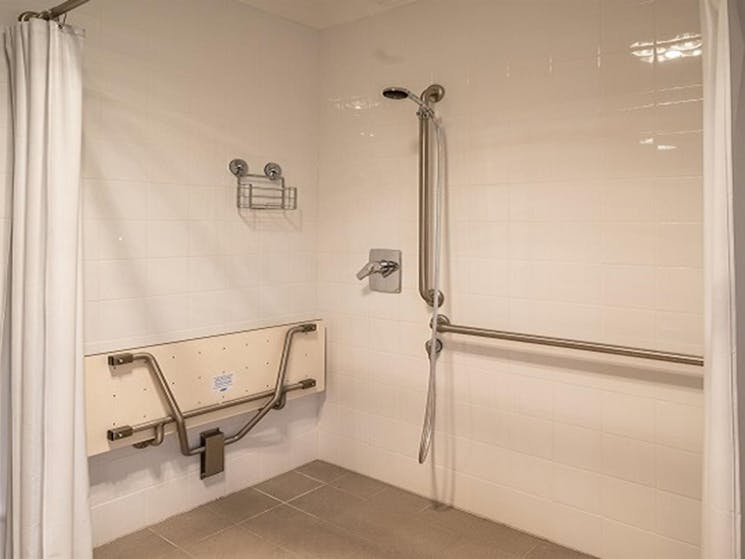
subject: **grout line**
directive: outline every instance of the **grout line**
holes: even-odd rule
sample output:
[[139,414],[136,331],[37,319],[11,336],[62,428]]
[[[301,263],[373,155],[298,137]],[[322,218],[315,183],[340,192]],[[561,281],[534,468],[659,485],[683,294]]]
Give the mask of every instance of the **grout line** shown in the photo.
[[329,485],[348,475],[348,474],[352,472],[346,472],[338,476],[333,478],[332,480],[326,481],[323,480],[302,472],[296,472],[315,481],[317,481],[325,485]]
[[323,521],[325,520],[321,517],[302,509],[288,502],[289,503],[284,503],[284,505],[290,508],[303,514],[318,520]]
[[292,501],[294,501],[304,496],[314,492],[324,487],[326,487],[326,485],[321,485],[319,486],[299,494],[292,498],[287,500],[283,501],[284,504],[288,504]]
[[188,557],[193,558],[194,556],[185,549],[171,540],[160,534],[159,534],[150,528],[152,527],[148,527],[145,529],[168,543],[176,549],[181,551],[185,553]]
[[295,496],[288,500],[284,500],[279,498],[278,497],[260,489],[253,488],[258,492],[264,495],[272,498],[276,500],[280,501],[281,504],[289,504],[289,502],[304,496],[326,486],[328,484],[323,484],[309,490],[299,494]]
[[247,522],[256,518],[264,514],[276,509],[284,504],[284,503],[280,501],[274,505],[263,511],[247,517],[234,523],[234,526],[240,526]]
[[[298,554],[284,547],[280,544],[269,539],[259,534],[252,530],[247,526],[241,526],[241,524],[251,519],[259,516],[265,513],[260,513],[255,515],[248,519],[246,519],[240,523],[235,525],[236,526],[261,540],[266,542],[273,547],[279,549],[288,553],[293,557],[299,557]],[[282,505],[279,504],[263,512],[268,512]]]
[[541,543],[536,543],[520,557],[522,557],[522,559],[527,559],[530,554],[531,553],[536,549],[537,549],[540,544]]
[[276,500],[279,500],[282,505],[285,501],[282,500],[273,495],[255,487],[253,489],[262,495],[270,497]]
[[[345,472],[335,477],[331,480],[327,481],[317,478],[311,475],[299,470],[307,465],[307,464],[299,467],[292,471],[299,474],[309,478],[315,481],[317,481],[325,485],[328,485],[344,477],[353,472],[345,469],[344,468]],[[341,468],[341,467],[331,464],[332,465]]]
[[293,470],[293,472],[303,476],[312,480],[323,484],[327,484],[329,483],[305,473],[297,470]]
[[153,530],[152,527],[147,527],[146,529],[161,539],[165,541],[171,545],[178,547],[177,544],[166,537]]
[[[426,511],[432,509],[433,511],[436,504],[435,502],[430,502],[426,504],[423,507],[415,512],[418,514]],[[432,501],[431,499],[427,499],[428,501]]]

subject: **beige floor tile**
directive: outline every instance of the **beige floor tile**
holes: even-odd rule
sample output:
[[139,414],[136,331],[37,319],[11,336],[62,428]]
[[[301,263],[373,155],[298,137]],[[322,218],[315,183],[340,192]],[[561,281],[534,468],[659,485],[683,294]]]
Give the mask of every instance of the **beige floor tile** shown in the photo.
[[[349,495],[332,487],[328,486],[293,502],[307,510],[312,511],[342,530],[375,545],[374,550],[378,555],[398,557],[436,557],[441,550],[455,543],[459,536],[445,528],[427,523],[419,514],[394,511],[377,504]],[[316,498],[315,493],[321,493]]]
[[293,505],[298,504],[307,511],[350,532],[373,541],[390,537],[391,530],[406,520],[409,515],[405,515],[347,493],[330,486],[317,490],[323,492],[317,496],[309,494],[302,500],[293,501]]
[[321,486],[323,483],[293,471],[281,475],[266,481],[254,487],[255,488],[276,498],[283,501],[287,501],[314,489]]
[[495,523],[450,507],[439,506],[428,509],[420,513],[421,517],[434,525],[443,527],[453,531],[463,537],[468,541],[475,541],[492,546],[501,550],[521,557],[544,541],[528,534],[513,529],[504,525]]
[[168,542],[151,531],[146,529],[129,535],[99,547],[94,550],[94,559],[130,559],[135,557],[139,559],[165,559],[166,555],[176,550],[176,548]]
[[337,488],[362,498],[369,498],[376,494],[381,492],[389,487],[388,485],[372,478],[355,473],[350,473],[335,480],[330,484]]
[[362,539],[358,538],[354,549],[347,559],[407,559],[387,549],[379,542],[369,542]]
[[[180,549],[175,549],[175,550],[158,559],[194,559],[184,551]],[[130,559],[134,558],[130,556]]]
[[253,534],[243,527],[234,526],[222,531],[199,542],[189,545],[186,549],[193,558],[197,559],[291,559],[297,556],[287,551],[282,549]]
[[235,559],[239,558],[276,559],[306,558],[314,559],[590,559],[594,558],[450,507],[434,505],[426,499],[376,480],[321,461],[316,461],[256,486],[233,494],[96,549],[93,559]]
[[301,557],[332,559],[342,558],[347,559],[360,549],[361,543],[357,538],[336,527],[288,506],[283,505],[247,521],[241,524],[241,526],[277,545],[289,550]]
[[275,506],[278,506],[282,502],[271,497],[252,488],[250,488],[228,495],[209,504],[208,507],[219,514],[236,523],[266,511]]
[[442,559],[521,559],[521,557],[503,550],[489,543],[465,541],[461,541],[447,549],[441,555]]
[[329,483],[346,474],[350,473],[349,470],[320,460],[316,460],[296,469],[296,471],[311,477],[325,483]]
[[155,533],[181,547],[205,538],[231,525],[233,523],[228,519],[212,510],[208,504],[196,509],[170,518],[156,525],[151,528]]
[[409,533],[413,535],[412,543],[415,549],[422,545],[419,541],[424,542],[424,548],[428,547],[436,554],[442,550],[452,546],[463,538],[451,529],[434,525],[417,514],[415,515],[403,515],[407,519],[397,527],[397,533]]
[[524,559],[594,559],[592,556],[585,554],[547,542],[543,542],[537,546],[526,555]]
[[377,542],[382,541],[387,542],[395,537],[395,528],[404,520],[398,514],[383,515],[368,503],[349,507],[328,520],[335,525],[364,539]]
[[451,531],[424,521],[416,515],[412,517],[400,517],[386,527],[386,533],[381,540],[386,542],[386,550],[397,556],[412,558],[429,558],[441,556],[443,550],[453,546],[459,541],[460,537]]
[[292,506],[296,507],[308,513],[316,516],[322,519],[332,521],[338,518],[355,506],[358,506],[364,503],[360,498],[330,486],[324,486],[292,501]]
[[432,501],[418,495],[397,488],[389,485],[386,489],[369,497],[369,501],[384,508],[403,513],[414,513],[419,512],[432,505]]

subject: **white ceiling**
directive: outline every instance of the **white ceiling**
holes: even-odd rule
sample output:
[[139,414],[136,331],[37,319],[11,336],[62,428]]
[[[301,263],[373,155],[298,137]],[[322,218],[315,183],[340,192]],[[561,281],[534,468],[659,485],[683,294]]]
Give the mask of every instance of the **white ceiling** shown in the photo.
[[318,29],[349,22],[379,13],[393,8],[411,3],[416,0],[240,0],[245,3],[269,13]]

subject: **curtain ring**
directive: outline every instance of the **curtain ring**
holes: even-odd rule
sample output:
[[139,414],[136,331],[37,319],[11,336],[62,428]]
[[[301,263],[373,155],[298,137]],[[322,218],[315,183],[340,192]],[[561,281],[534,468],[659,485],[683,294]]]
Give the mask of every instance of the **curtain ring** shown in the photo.
[[36,18],[41,17],[41,14],[38,12],[31,11],[27,11],[22,13],[18,16],[18,21],[19,21],[23,22],[28,21],[32,18]]

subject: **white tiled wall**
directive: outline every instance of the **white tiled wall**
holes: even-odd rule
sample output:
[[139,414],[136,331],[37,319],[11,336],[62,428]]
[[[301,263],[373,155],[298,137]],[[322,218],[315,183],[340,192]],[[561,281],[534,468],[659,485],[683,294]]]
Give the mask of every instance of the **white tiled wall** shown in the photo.
[[[698,556],[702,419],[701,380],[681,368],[447,336],[440,365],[435,468],[415,462],[426,389],[427,310],[416,292],[417,122],[413,103],[383,99],[383,87],[398,84],[419,91],[436,81],[448,91],[437,108],[446,131],[449,155],[445,274],[446,313],[459,323],[694,353],[702,352],[701,191],[701,65],[698,57],[651,63],[633,55],[631,45],[700,31],[695,0],[587,0],[467,1],[425,0],[360,21],[321,32],[322,98],[319,217],[319,309],[329,323],[329,390],[323,410],[320,440],[322,457],[421,493],[433,493],[464,508],[604,558],[678,558]],[[372,293],[353,276],[374,246],[404,250],[404,292],[400,295]]]
[[[86,28],[84,121],[85,319],[87,353],[308,319],[316,316],[316,206],[318,111],[318,32],[260,12],[234,0],[94,0],[71,14],[67,22]],[[117,451],[90,459],[90,470],[95,544],[102,543],[315,458],[319,399],[299,400],[263,423],[250,437],[229,449],[225,474],[207,482],[199,481],[198,459],[181,457],[171,436],[160,449]],[[299,211],[285,214],[239,214],[235,207],[235,179],[226,168],[231,158],[244,157],[256,173],[270,160],[281,164],[289,184],[299,188]],[[21,11],[43,7],[29,0],[2,1],[2,22],[9,25]],[[1,113],[0,132],[5,132],[5,112]]]
[[[85,223],[87,348],[89,352],[309,318],[315,310],[316,169],[318,33],[257,11],[234,0],[207,2],[195,0],[179,3],[177,15],[171,2],[98,0],[75,16],[87,28],[85,123]],[[266,161],[280,162],[289,183],[299,188],[300,210],[292,213],[238,213],[235,207],[235,180],[226,167],[234,157],[246,158],[253,172],[261,173]],[[304,95],[297,95],[296,80],[303,84]]]

